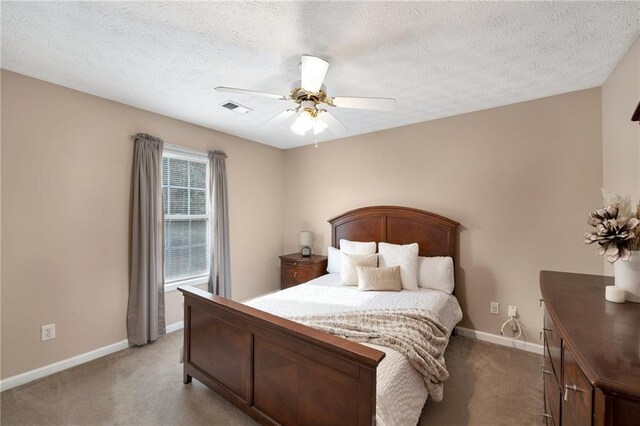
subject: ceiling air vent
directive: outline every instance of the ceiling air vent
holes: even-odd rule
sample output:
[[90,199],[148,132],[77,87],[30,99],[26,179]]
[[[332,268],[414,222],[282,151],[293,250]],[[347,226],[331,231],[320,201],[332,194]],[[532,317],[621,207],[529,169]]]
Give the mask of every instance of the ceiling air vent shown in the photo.
[[222,104],[221,105],[222,107],[235,112],[242,114],[244,114],[252,111],[253,110],[249,108],[229,100]]

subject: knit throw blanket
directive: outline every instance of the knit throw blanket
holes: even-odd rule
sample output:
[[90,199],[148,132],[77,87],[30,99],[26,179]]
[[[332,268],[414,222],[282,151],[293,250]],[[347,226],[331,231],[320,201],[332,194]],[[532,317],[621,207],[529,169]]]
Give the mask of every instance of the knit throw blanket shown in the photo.
[[406,356],[410,363],[423,377],[430,396],[436,401],[441,401],[443,396],[442,384],[449,376],[445,363],[444,354],[447,343],[447,332],[435,313],[422,309],[384,309],[380,310],[289,317],[289,319],[316,329],[360,343],[367,343],[387,347],[395,350]]

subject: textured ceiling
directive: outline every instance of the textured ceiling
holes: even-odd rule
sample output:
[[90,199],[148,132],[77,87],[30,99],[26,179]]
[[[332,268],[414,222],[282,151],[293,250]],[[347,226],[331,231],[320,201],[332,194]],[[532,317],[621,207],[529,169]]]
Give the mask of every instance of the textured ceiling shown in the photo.
[[[349,130],[350,136],[601,85],[640,32],[640,2],[498,2],[484,3],[440,2],[277,2],[171,2],[2,2],[2,68],[281,148],[288,148],[313,143],[315,139],[296,135],[284,125],[264,130],[260,126],[293,103],[213,92],[213,87],[220,85],[286,94],[292,82],[299,79],[300,54],[314,54],[332,63],[325,81],[330,95],[397,97],[399,108],[394,112],[330,109]],[[230,99],[255,110],[248,114],[236,114],[218,105]],[[334,138],[327,130],[318,137],[319,142]]]

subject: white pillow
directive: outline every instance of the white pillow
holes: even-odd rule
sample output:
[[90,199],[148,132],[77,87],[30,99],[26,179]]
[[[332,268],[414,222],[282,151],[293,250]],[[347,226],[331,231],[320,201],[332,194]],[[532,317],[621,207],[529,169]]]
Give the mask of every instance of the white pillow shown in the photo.
[[341,273],[343,263],[342,252],[338,249],[329,245],[327,255],[328,253],[327,272],[330,273]]
[[453,258],[449,257],[418,257],[418,283],[419,287],[442,291],[447,293],[452,294],[455,287]]
[[379,267],[400,266],[401,273],[402,288],[409,290],[418,290],[417,276],[418,256],[419,248],[417,243],[402,245],[389,244],[382,242],[378,244],[379,248]]
[[340,251],[346,254],[369,255],[376,253],[376,242],[363,242],[351,241],[344,239],[340,239]]
[[356,255],[344,254],[344,262],[341,274],[342,285],[358,286],[358,278],[357,267],[359,266],[376,268],[378,261],[378,254],[366,255]]

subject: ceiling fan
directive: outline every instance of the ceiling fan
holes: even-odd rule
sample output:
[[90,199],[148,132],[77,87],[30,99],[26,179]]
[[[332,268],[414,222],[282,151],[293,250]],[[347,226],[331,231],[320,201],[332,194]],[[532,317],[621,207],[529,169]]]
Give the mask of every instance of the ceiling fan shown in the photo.
[[323,106],[333,107],[385,111],[396,109],[396,100],[392,98],[350,97],[332,97],[327,95],[326,86],[322,83],[329,67],[329,62],[315,56],[303,55],[300,66],[301,70],[301,80],[294,82],[288,95],[280,95],[271,93],[220,86],[215,88],[215,91],[242,94],[296,102],[297,107],[285,110],[267,122],[261,127],[283,122],[297,115],[297,117],[291,128],[297,134],[304,135],[312,131],[314,136],[328,128],[335,136],[344,136],[348,130],[331,114]]

